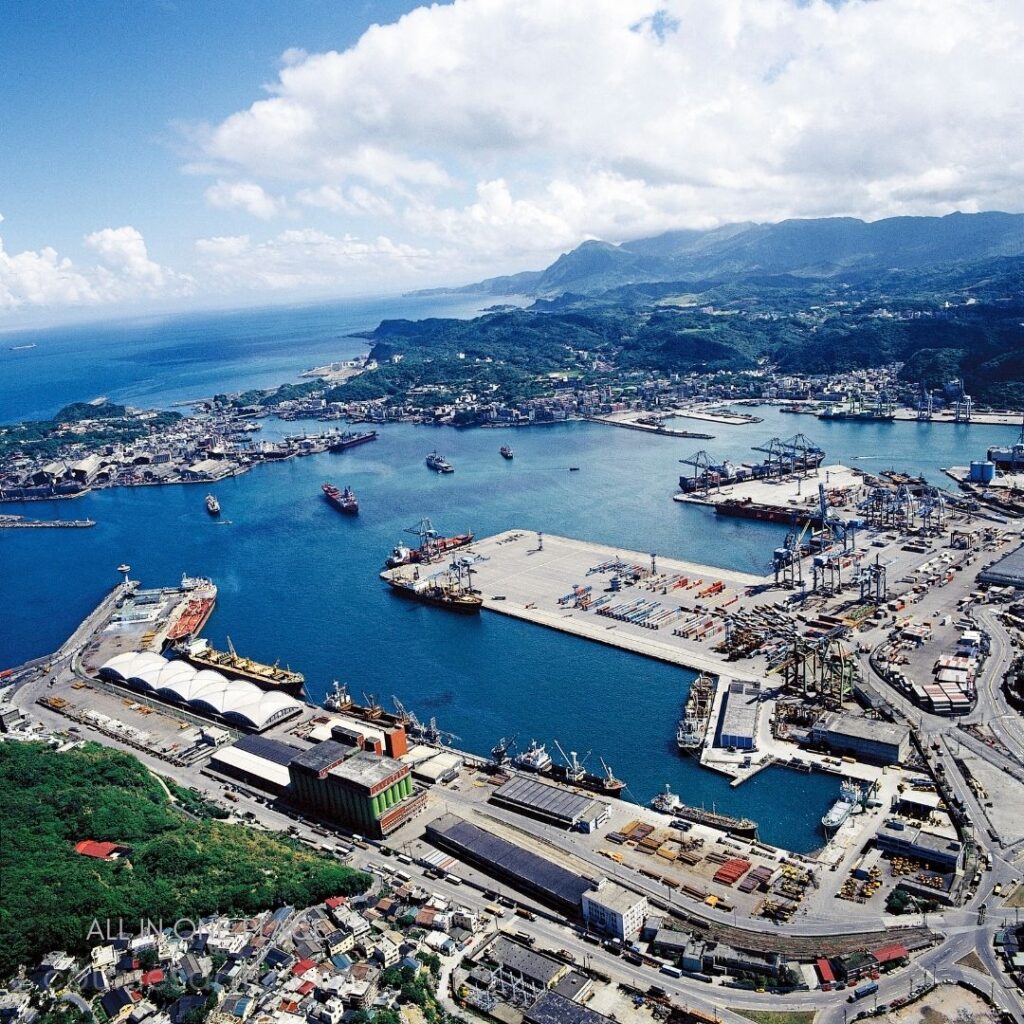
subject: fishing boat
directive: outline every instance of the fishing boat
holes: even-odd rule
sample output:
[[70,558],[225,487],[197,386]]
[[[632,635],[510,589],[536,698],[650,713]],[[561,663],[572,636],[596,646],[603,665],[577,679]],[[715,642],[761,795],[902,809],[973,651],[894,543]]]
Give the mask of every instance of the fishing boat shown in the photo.
[[514,457],[513,449],[507,445],[503,445],[499,450],[500,455],[507,460],[512,460]]
[[205,499],[205,507],[209,515],[216,517],[220,515],[221,511],[221,507],[219,502],[215,495],[211,494],[208,494]]
[[430,469],[438,473],[445,474],[449,474],[454,472],[454,467],[441,455],[435,450],[430,453],[426,456],[425,463]]

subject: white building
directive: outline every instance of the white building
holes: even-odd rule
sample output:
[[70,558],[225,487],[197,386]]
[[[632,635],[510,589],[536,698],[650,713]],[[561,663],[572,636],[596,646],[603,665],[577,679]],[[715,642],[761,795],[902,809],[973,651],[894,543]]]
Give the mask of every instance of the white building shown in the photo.
[[593,889],[584,893],[582,897],[582,911],[585,922],[591,930],[623,940],[632,939],[640,930],[648,913],[648,899],[607,879],[601,879]]

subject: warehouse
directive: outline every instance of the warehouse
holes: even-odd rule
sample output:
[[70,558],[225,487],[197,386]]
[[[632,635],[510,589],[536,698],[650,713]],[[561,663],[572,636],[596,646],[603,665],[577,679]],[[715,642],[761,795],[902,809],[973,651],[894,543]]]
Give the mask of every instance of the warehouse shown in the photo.
[[902,763],[909,751],[909,730],[904,727],[874,719],[862,718],[831,711],[821,717],[813,726],[810,735],[812,745],[824,748],[832,752],[851,755],[862,761],[885,765]]
[[416,780],[432,785],[443,784],[456,780],[463,765],[463,758],[459,755],[451,752],[443,751],[414,765],[412,769],[412,775]]
[[491,796],[491,802],[531,817],[568,829],[585,832],[592,832],[609,819],[610,813],[608,806],[586,796],[524,776],[516,776],[501,785]]
[[562,912],[575,917],[580,915],[583,893],[593,888],[594,880],[575,873],[506,840],[455,815],[445,814],[431,822],[426,829],[427,838],[437,846],[451,853],[463,861]]
[[387,835],[424,806],[427,794],[414,788],[408,767],[400,762],[333,740],[327,740],[299,753],[290,763],[289,769],[292,798],[298,803],[309,807],[331,819],[376,837]]
[[266,691],[249,682],[228,679],[214,670],[199,670],[183,660],[168,660],[153,652],[124,652],[108,660],[99,670],[100,677],[172,704],[181,705],[194,714],[221,721],[250,731],[261,732],[277,723],[301,713],[303,704],[282,692]]
[[301,752],[300,748],[261,736],[251,735],[241,738],[232,745],[220,748],[210,758],[209,767],[213,770],[261,790],[279,795],[288,787],[290,780],[288,766],[293,758]]
[[999,560],[993,565],[981,571],[977,578],[980,583],[998,586],[1011,586],[1018,589],[1024,589],[1024,544]]
[[523,1016],[523,1024],[612,1024],[613,1019],[553,991],[549,991],[543,994]]
[[714,746],[722,748],[733,748],[739,750],[754,750],[756,745],[761,692],[759,684],[736,681],[730,681],[724,693],[719,718],[718,735]]

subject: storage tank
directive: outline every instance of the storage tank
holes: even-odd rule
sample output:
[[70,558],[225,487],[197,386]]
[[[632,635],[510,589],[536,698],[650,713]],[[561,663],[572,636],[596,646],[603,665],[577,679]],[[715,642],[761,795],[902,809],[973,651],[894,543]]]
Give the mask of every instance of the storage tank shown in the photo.
[[969,478],[971,482],[976,483],[989,484],[994,480],[996,467],[993,461],[972,461],[970,464],[970,474]]

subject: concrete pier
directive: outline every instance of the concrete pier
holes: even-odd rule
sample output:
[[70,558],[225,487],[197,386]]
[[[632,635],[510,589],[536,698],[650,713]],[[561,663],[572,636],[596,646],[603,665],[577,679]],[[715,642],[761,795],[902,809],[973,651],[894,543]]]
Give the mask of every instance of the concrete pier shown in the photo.
[[[652,555],[558,536],[517,530],[512,530],[475,542],[466,554],[473,559],[474,585],[482,593],[486,609],[701,672],[718,674],[724,671],[732,678],[755,681],[762,677],[757,667],[730,663],[712,647],[724,637],[720,612],[743,598],[749,588],[765,586],[767,578],[660,556],[655,557],[655,574],[650,574]],[[647,576],[628,585],[625,571],[612,565],[637,565]],[[676,631],[687,628],[704,635],[680,636]],[[611,590],[613,576],[621,580],[622,590]],[[757,600],[775,601],[779,595],[768,593]],[[581,598],[571,596],[575,587],[581,588]],[[628,608],[640,603],[639,612]]]

